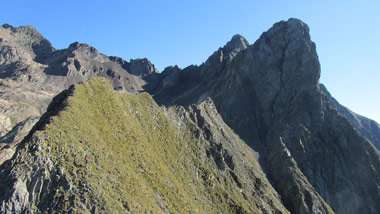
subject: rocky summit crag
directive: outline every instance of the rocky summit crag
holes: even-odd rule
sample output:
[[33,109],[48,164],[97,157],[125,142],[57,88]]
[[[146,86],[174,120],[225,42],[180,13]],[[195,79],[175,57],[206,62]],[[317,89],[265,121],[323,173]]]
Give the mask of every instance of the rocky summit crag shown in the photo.
[[[223,47],[214,52],[203,64],[186,67],[170,66],[160,73],[148,59],[139,59],[128,62],[118,57],[106,57],[88,44],[73,43],[67,49],[57,50],[31,26],[15,28],[9,25],[0,26],[0,100],[1,104],[0,123],[0,189],[0,211],[4,213],[245,213],[380,213],[380,127],[376,122],[356,114],[339,104],[319,81],[321,71],[315,45],[310,38],[308,26],[300,20],[290,19],[276,24],[251,45],[241,35],[236,35]],[[89,164],[84,161],[85,157],[89,158]]]

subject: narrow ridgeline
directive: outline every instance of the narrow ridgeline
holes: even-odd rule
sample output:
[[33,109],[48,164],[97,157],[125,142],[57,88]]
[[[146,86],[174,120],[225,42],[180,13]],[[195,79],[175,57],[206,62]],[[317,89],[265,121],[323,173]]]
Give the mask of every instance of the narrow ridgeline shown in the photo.
[[17,149],[16,156],[2,165],[0,184],[1,191],[0,198],[3,202],[0,206],[1,213],[194,213],[288,213],[281,203],[279,197],[264,175],[255,159],[253,151],[224,124],[210,99],[186,110],[182,107],[166,109],[158,106],[147,93],[136,95],[121,94],[115,91],[106,79],[98,78],[69,88],[54,98],[47,111]]

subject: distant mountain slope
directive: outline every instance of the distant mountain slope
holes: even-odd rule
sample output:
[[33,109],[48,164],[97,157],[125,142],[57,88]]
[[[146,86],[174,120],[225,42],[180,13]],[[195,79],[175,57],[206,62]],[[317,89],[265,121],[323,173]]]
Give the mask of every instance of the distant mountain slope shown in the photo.
[[[106,79],[94,79],[81,85],[75,85],[54,98],[47,111],[18,148],[15,157],[1,166],[0,192],[0,213],[154,213],[288,213],[281,203],[278,196],[261,170],[253,155],[253,151],[230,130],[221,119],[210,101],[191,107],[188,112],[182,108],[173,108],[165,111],[156,104],[148,94],[134,95],[125,95],[115,92]],[[85,157],[89,158],[89,163],[85,164]]]
[[183,69],[167,68],[165,74],[154,93],[156,102],[169,106],[186,105],[200,102],[208,97],[212,99],[225,122],[249,145],[259,153],[261,163],[275,187],[282,197],[287,208],[294,213],[325,213],[330,211],[323,206],[323,199],[338,213],[378,213],[380,209],[380,162],[378,152],[372,145],[378,145],[378,125],[374,122],[354,114],[337,103],[319,83],[320,67],[314,43],[310,40],[309,29],[306,24],[295,18],[277,23],[260,37],[253,45],[248,45],[244,38],[235,37],[225,46],[214,53],[204,64]]
[[5,146],[0,146],[0,163],[12,156],[14,148],[46,109],[54,95],[74,84],[98,76],[105,77],[111,80],[113,87],[117,90],[133,93],[147,90],[156,84],[158,72],[152,63],[146,59],[138,59],[127,62],[117,57],[108,57],[100,53],[94,48],[86,44],[72,43],[67,49],[55,50],[47,40],[32,26],[25,26],[15,28],[9,25],[2,25],[0,29],[0,131],[0,140]]

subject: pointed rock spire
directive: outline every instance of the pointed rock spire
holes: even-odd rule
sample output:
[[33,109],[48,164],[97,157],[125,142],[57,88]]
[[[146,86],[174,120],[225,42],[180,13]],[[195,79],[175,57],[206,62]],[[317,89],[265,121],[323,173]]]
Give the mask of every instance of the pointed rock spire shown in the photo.
[[232,39],[222,48],[225,56],[231,55],[235,56],[239,51],[246,49],[249,45],[248,41],[242,36],[238,34],[237,34],[232,37]]

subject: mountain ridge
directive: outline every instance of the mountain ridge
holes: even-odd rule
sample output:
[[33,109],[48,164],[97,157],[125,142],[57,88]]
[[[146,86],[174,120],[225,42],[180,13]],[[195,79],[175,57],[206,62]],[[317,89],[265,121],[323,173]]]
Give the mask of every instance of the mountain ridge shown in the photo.
[[[165,112],[155,104],[152,98],[146,94],[135,95],[117,94],[106,79],[94,79],[79,85],[71,87],[54,98],[47,111],[19,147],[15,157],[1,166],[1,180],[0,185],[4,191],[0,195],[0,210],[5,213],[34,212],[62,213],[67,212],[92,212],[132,213],[136,212],[185,213],[222,213],[260,213],[275,212],[288,213],[282,206],[278,196],[272,188],[245,144],[231,133],[227,135],[236,139],[231,141],[214,131],[212,137],[207,135],[215,122],[219,123],[215,128],[222,130],[225,134],[230,131],[216,115],[212,115],[213,108],[211,103],[203,103],[199,106],[193,106],[189,113],[182,109],[170,109]],[[235,153],[244,153],[240,160],[231,155]],[[91,160],[87,165],[81,158],[87,157]],[[252,171],[246,174],[243,167],[249,167]],[[205,126],[197,128],[193,123],[200,123]],[[180,123],[174,123],[167,118],[172,118]],[[119,136],[106,137],[116,132]],[[23,167],[32,168],[24,173]],[[179,118],[186,117],[188,122]],[[84,125],[91,122],[91,126]],[[226,159],[220,158],[222,154]],[[138,189],[143,188],[145,192]]]
[[2,145],[0,152],[0,163],[11,157],[14,150],[17,145],[32,127],[45,110],[52,98],[61,91],[68,88],[72,84],[78,83],[97,76],[106,77],[111,80],[113,85],[116,90],[125,91],[132,93],[137,93],[146,89],[142,88],[149,82],[149,86],[154,85],[157,80],[157,71],[152,63],[146,59],[140,59],[132,60],[130,63],[123,60],[110,57],[100,53],[94,48],[86,44],[81,44],[77,42],[72,43],[67,49],[56,50],[51,45],[33,26],[18,27],[16,28],[9,25],[3,25],[0,29],[0,76],[1,80],[0,89],[2,93],[0,95],[1,110],[0,119],[0,141]]
[[[72,43],[68,49],[58,50],[52,49],[52,54],[28,54],[29,49],[22,54],[13,54],[15,48],[31,47],[26,44],[10,46],[6,36],[1,41],[0,74],[3,75],[1,89],[7,92],[0,95],[3,103],[13,102],[17,105],[20,100],[14,99],[11,95],[21,82],[27,87],[20,94],[35,90],[29,96],[41,102],[39,87],[46,93],[42,104],[29,101],[29,105],[35,110],[11,110],[15,107],[5,105],[5,115],[1,115],[5,131],[14,126],[12,131],[0,138],[2,146],[0,158],[9,159],[22,138],[38,118],[53,95],[75,83],[98,76],[109,79],[113,88],[123,93],[137,94],[144,91],[149,92],[157,103],[182,114],[178,117],[168,115],[177,125],[189,120],[195,127],[194,135],[205,140],[203,155],[214,161],[214,168],[222,171],[236,168],[235,160],[245,160],[245,157],[224,142],[240,142],[231,131],[225,131],[231,128],[242,141],[252,148],[251,156],[258,160],[260,165],[255,166],[271,184],[265,184],[282,198],[273,199],[281,204],[278,210],[267,202],[252,183],[248,185],[255,200],[262,200],[261,205],[255,206],[263,212],[286,212],[283,206],[292,213],[376,213],[380,208],[380,160],[379,150],[380,129],[377,123],[352,112],[338,103],[319,81],[321,71],[315,44],[311,41],[308,26],[298,19],[290,19],[275,24],[251,46],[241,35],[235,35],[225,46],[218,49],[201,66],[193,65],[182,69],[177,66],[169,66],[160,74],[147,59],[132,60],[127,62],[117,57],[107,57],[86,44]],[[253,181],[246,170],[237,169],[238,173],[230,173],[230,177],[237,187],[243,185],[237,177],[243,178],[245,184]],[[234,200],[240,206],[230,212],[239,213],[252,208],[252,204],[247,206]],[[11,115],[19,115],[24,114],[19,121],[20,126],[15,126]],[[0,33],[10,29],[18,29],[7,26],[0,29]],[[269,205],[275,210],[269,211],[264,207]],[[225,127],[222,132],[216,127]],[[20,136],[18,130],[24,130]],[[9,151],[6,158],[4,152]]]
[[[320,194],[332,207],[337,213],[353,213],[366,209],[368,213],[376,213],[379,208],[367,208],[357,205],[366,203],[362,198],[368,197],[368,193],[364,193],[360,196],[342,200],[339,192],[333,189],[335,185],[343,189],[357,188],[358,184],[352,183],[352,187],[343,187],[340,180],[345,180],[342,176],[354,177],[364,183],[369,182],[376,185],[365,191],[376,190],[370,194],[379,200],[376,184],[380,181],[364,181],[354,172],[367,165],[359,166],[354,159],[349,160],[355,167],[343,166],[349,157],[353,155],[346,143],[356,147],[364,157],[369,152],[372,160],[378,164],[379,160],[378,152],[364,139],[358,136],[366,134],[356,132],[355,124],[340,113],[336,111],[336,103],[331,103],[330,98],[321,90],[319,85],[320,67],[314,43],[310,39],[308,26],[297,19],[291,19],[276,24],[266,32],[252,45],[238,53],[231,62],[227,62],[222,66],[217,62],[213,72],[219,74],[215,79],[210,80],[207,75],[201,76],[196,81],[186,84],[192,86],[181,92],[175,85],[166,91],[173,91],[177,93],[168,95],[162,89],[154,98],[158,103],[166,105],[186,105],[208,96],[213,99],[225,122],[239,134],[242,139],[259,153],[262,165],[282,196],[287,208],[296,213],[321,212],[327,212],[327,208],[319,207],[314,207],[314,202],[308,203],[307,194],[314,195],[312,201],[319,201]],[[324,165],[329,165],[328,160],[333,161],[328,151],[334,150],[333,159],[341,159],[341,166],[336,167],[334,172]],[[378,169],[373,170],[366,168],[374,173],[371,178],[378,179]],[[283,177],[292,177],[296,176],[294,181],[283,181]],[[284,149],[286,151],[283,159],[272,154],[281,154]],[[293,196],[305,191],[309,193],[295,198]],[[194,76],[198,75],[206,68],[200,67],[201,72],[194,71]],[[346,139],[349,135],[351,140],[340,139],[342,134]],[[356,145],[357,141],[364,146],[361,148]],[[289,174],[285,169],[297,172]],[[335,182],[328,187],[326,182]],[[335,129],[340,131],[331,132]],[[307,177],[304,181],[303,175]]]

